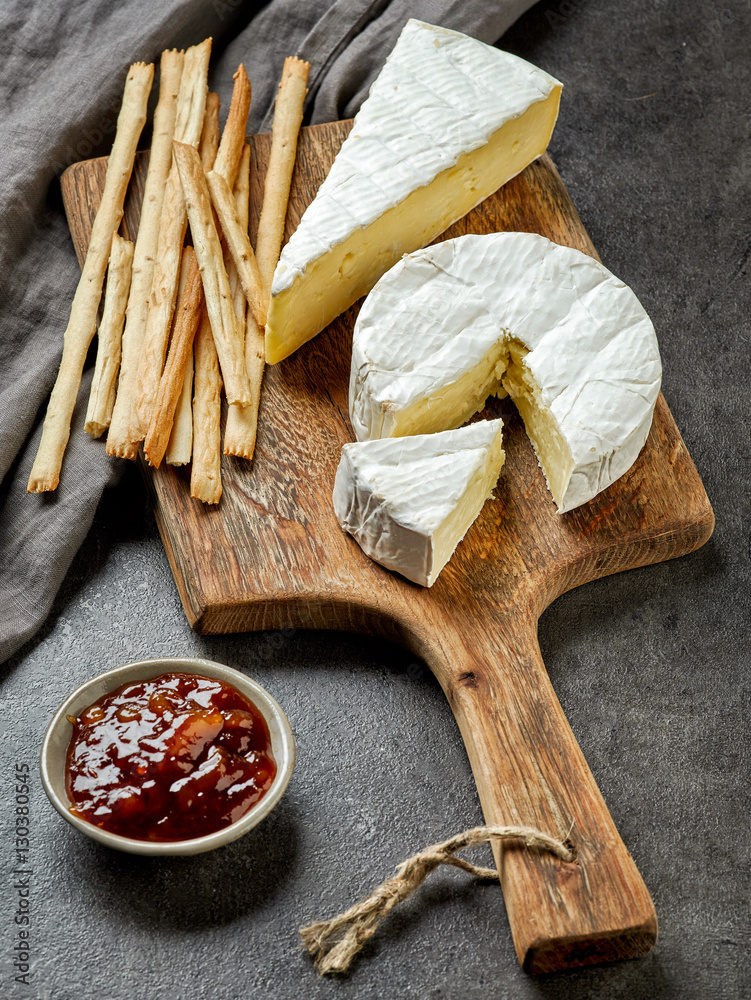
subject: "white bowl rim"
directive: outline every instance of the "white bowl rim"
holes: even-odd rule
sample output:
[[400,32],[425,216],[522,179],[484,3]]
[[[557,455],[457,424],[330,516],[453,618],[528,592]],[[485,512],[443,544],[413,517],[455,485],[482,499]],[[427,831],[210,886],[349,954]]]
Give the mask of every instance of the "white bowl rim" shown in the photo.
[[[188,657],[171,657],[134,661],[99,673],[76,688],[59,707],[47,727],[42,743],[39,762],[42,782],[45,792],[58,813],[82,833],[107,846],[124,852],[152,856],[186,855],[202,853],[227,844],[242,836],[264,819],[278,803],[287,788],[295,765],[295,743],[289,720],[276,699],[259,684],[237,669],[207,659]],[[73,731],[67,715],[76,715],[104,695],[131,681],[145,680],[171,672],[196,674],[215,678],[231,684],[252,701],[263,716],[272,736],[277,772],[271,786],[259,802],[235,822],[213,833],[187,840],[173,841],[143,841],[108,832],[70,812],[70,800],[58,793],[53,772],[61,767],[64,775],[65,757],[61,761],[55,744],[63,726],[71,727],[64,744],[66,751]],[[89,695],[94,688],[101,689],[101,693]]]

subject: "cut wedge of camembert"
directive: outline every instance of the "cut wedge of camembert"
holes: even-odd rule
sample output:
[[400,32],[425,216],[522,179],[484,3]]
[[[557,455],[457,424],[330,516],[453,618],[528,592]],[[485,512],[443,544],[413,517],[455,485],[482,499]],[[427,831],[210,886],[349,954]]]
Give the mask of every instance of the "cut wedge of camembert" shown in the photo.
[[319,190],[284,249],[274,275],[266,329],[266,359],[270,364],[282,360],[321,330],[371,288],[402,255],[424,246],[545,151],[558,114],[561,84],[546,73],[519,58],[457,32],[410,19],[405,26]]
[[564,512],[590,500],[631,468],[647,438],[661,382],[661,362],[653,325],[633,292],[602,265],[580,251],[558,245],[538,235],[522,233],[461,236],[406,256],[379,281],[362,306],[354,331],[350,388],[350,417],[358,440],[423,434],[460,426],[482,407],[487,397],[505,389],[517,405],[559,511]]
[[501,420],[487,420],[441,433],[347,444],[343,447],[333,493],[334,509],[341,526],[353,536],[366,554],[380,564],[423,586],[431,586],[491,494],[504,461]]

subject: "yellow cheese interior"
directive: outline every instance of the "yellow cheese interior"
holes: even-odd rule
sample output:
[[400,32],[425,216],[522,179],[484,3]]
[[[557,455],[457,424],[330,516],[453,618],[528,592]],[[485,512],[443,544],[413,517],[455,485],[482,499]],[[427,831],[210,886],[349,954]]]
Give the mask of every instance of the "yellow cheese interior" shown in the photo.
[[563,498],[573,467],[573,459],[570,449],[563,438],[553,417],[543,406],[539,390],[528,370],[523,364],[523,358],[528,352],[520,343],[513,341],[508,344],[509,356],[509,365],[503,377],[503,384],[517,408],[546,478],[551,493],[558,506],[562,505]]
[[429,397],[423,397],[397,413],[394,424],[384,431],[383,436],[403,437],[452,429],[461,426],[483,407],[489,395],[508,393],[519,411],[555,501],[560,507],[573,467],[573,457],[552,416],[542,403],[539,389],[523,361],[528,350],[518,341],[503,342],[499,334],[499,342],[479,363],[455,382]]
[[502,126],[483,147],[465,154],[451,167],[442,172],[428,185],[417,189],[367,227],[359,229],[308,266],[305,272],[288,288],[271,298],[266,328],[266,360],[270,363],[281,361],[322,330],[337,316],[370,290],[379,278],[404,255],[425,246],[457,220],[523,169],[546,149],[556,120],[561,88],[555,88],[547,98],[530,106],[524,114]]
[[418,434],[431,433],[458,428],[468,421],[475,413],[482,409],[489,395],[498,393],[501,388],[501,379],[507,366],[508,352],[501,339],[477,365],[452,384],[444,387],[433,395],[419,399],[409,406],[396,412],[393,428],[384,429],[382,436],[404,437]]
[[433,541],[433,561],[426,585],[431,586],[478,515],[496,483],[505,458],[499,433],[494,440],[486,465],[477,470],[465,489],[457,505],[435,533]]

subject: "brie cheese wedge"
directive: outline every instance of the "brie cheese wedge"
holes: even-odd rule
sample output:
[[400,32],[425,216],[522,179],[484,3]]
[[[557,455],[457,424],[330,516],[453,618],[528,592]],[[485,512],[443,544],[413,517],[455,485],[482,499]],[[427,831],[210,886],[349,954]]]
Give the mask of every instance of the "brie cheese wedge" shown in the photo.
[[460,429],[406,438],[377,440],[344,445],[333,491],[334,509],[341,526],[352,535],[370,558],[416,583],[430,587],[479,513],[497,481],[505,457],[502,447],[502,420],[489,420],[474,423]]
[[317,194],[282,253],[274,275],[266,329],[266,360],[272,364],[283,359],[320,331],[370,289],[403,254],[423,247],[545,151],[558,114],[561,84],[548,74],[519,58],[457,32],[410,20],[405,26]]
[[460,426],[482,407],[488,396],[507,390],[519,410],[560,513],[590,500],[630,469],[647,438],[661,382],[661,362],[653,325],[633,292],[598,262],[581,252],[526,232],[460,236],[405,257],[381,279],[363,304],[354,330],[350,388],[350,417],[358,440],[422,434]]

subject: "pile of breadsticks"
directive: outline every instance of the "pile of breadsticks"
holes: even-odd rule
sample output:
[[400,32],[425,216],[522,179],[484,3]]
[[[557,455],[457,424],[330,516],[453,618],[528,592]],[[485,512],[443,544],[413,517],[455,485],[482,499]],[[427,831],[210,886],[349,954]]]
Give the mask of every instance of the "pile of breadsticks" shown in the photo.
[[[161,56],[159,93],[136,245],[118,235],[140,133],[145,123],[155,66],[136,62],[129,69],[100,205],[93,224],[88,250],[66,328],[60,369],[49,402],[40,443],[27,488],[30,493],[56,489],[86,357],[94,335],[106,273],[105,301],[99,325],[96,362],[84,429],[95,438],[108,429],[106,453],[133,460],[141,447],[150,466],[191,464],[191,496],[213,504],[221,498],[221,387],[228,402],[223,453],[252,459],[264,365],[264,329],[272,277],[280,253],[309,66],[296,58],[286,59],[275,107],[272,143],[255,251],[248,240],[250,147],[244,142],[252,89],[243,66],[238,67],[228,116],[220,139],[218,96],[207,90],[211,38],[185,51],[167,50]],[[189,225],[192,245],[185,245]]]

